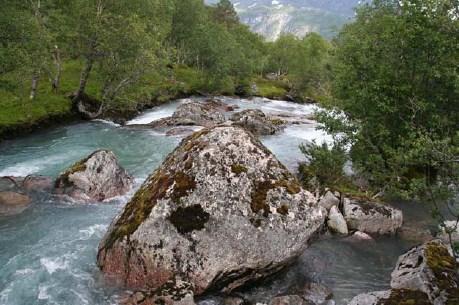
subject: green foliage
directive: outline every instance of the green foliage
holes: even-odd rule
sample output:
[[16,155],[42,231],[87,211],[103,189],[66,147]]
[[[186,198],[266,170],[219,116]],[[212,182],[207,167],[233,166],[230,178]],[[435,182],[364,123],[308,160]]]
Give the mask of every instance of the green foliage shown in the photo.
[[368,179],[372,185],[386,192],[394,192],[409,197],[425,192],[432,187],[445,184],[438,183],[441,179],[454,180],[450,175],[457,166],[458,147],[457,136],[459,117],[459,79],[457,70],[459,55],[459,26],[456,9],[449,0],[431,1],[400,1],[378,0],[361,8],[354,23],[347,25],[337,39],[333,92],[335,97],[330,106],[338,111],[320,116],[328,131],[342,136],[346,142],[352,145],[351,154],[354,168]]
[[326,187],[337,188],[344,182],[345,178],[344,171],[343,171],[345,163],[347,160],[347,156],[345,151],[342,146],[338,145],[330,146],[325,142],[320,145],[313,141],[313,142],[305,144],[300,146],[301,151],[307,157],[307,163],[300,165],[300,172],[302,179],[308,187],[315,189],[316,188],[324,188]]

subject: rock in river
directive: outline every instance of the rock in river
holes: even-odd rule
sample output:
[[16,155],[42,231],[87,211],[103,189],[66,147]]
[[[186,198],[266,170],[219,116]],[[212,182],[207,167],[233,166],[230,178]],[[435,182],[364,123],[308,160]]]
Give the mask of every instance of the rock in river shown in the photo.
[[279,131],[285,126],[285,122],[279,119],[272,119],[266,116],[261,110],[255,109],[250,109],[235,113],[231,118],[234,124],[245,128],[253,133],[257,135],[272,135]]
[[171,117],[167,117],[156,121],[151,122],[148,126],[154,128],[163,128],[175,126],[195,126],[193,125],[208,127],[212,127],[225,121],[225,117],[222,111],[213,104],[196,102],[187,102],[187,103],[180,104]]
[[350,230],[356,230],[370,234],[395,234],[398,229],[403,225],[403,216],[402,211],[389,206],[376,203],[359,202],[348,200],[344,200],[344,204],[343,213]]
[[239,127],[220,127],[200,131],[187,138],[169,155],[161,166],[150,176],[117,218],[113,221],[99,246],[98,265],[107,277],[135,290],[157,289],[170,280],[179,280],[189,283],[196,297],[210,290],[228,292],[248,282],[262,278],[282,269],[304,251],[310,238],[320,229],[325,219],[326,211],[318,205],[312,194],[302,189],[292,174],[250,133]]
[[362,294],[354,298],[348,305],[410,304],[421,305],[454,305],[459,304],[459,282],[458,265],[454,257],[450,254],[447,246],[438,240],[433,240],[422,245],[411,249],[405,254],[399,257],[396,267],[392,273],[391,278],[391,290],[385,291]]
[[89,202],[92,201],[101,201],[125,194],[129,191],[132,186],[133,179],[119,164],[117,159],[113,152],[106,150],[100,150],[91,154],[87,157],[77,162],[58,177],[55,183],[55,193],[61,195],[66,195],[77,201]]
[[0,216],[14,215],[22,212],[30,205],[31,201],[30,197],[24,194],[19,193],[11,191],[0,191]]

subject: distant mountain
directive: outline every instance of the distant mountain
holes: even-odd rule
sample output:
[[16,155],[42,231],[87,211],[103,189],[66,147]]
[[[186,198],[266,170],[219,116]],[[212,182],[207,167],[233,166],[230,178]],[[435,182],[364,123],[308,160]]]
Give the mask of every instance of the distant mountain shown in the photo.
[[[281,33],[292,33],[300,37],[310,32],[317,32],[327,38],[331,38],[335,36],[341,27],[352,19],[354,15],[354,8],[359,5],[360,0],[232,0],[242,22],[250,26],[252,30],[263,35],[269,40],[275,40]],[[206,0],[207,3],[212,4],[218,2],[218,0]]]

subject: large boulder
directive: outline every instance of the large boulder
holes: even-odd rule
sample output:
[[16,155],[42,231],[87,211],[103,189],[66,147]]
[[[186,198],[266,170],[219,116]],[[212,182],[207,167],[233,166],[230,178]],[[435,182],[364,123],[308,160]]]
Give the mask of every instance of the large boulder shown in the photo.
[[113,152],[106,150],[98,150],[87,157],[79,161],[64,172],[60,174],[55,183],[55,193],[61,195],[66,195],[75,200],[84,202],[101,201],[125,194],[131,189],[133,181],[132,177],[120,166],[116,157]]
[[399,257],[396,267],[392,273],[391,278],[391,289],[387,291],[368,293],[357,296],[348,305],[368,305],[391,304],[442,305],[448,305],[459,304],[459,282],[458,265],[455,259],[450,253],[448,247],[438,240],[433,240],[412,249],[405,254]]
[[458,265],[445,244],[438,240],[433,240],[410,250],[399,258],[395,269],[392,273],[391,287],[394,289],[407,289],[420,291],[428,295],[431,302],[435,304],[459,304],[459,282]]
[[331,192],[332,191],[328,191],[320,198],[319,202],[319,206],[320,205],[328,210],[329,210],[334,206],[338,207],[340,204],[340,199]]
[[132,289],[155,289],[173,279],[189,282],[195,295],[200,295],[209,290],[229,292],[245,283],[262,278],[278,271],[290,263],[305,250],[309,239],[320,229],[325,219],[326,211],[318,206],[313,195],[302,189],[292,174],[250,133],[241,128],[220,126],[198,132],[185,139],[166,159],[162,165],[150,176],[117,218],[112,223],[100,244],[97,259],[98,266],[107,277],[122,283]]
[[350,230],[355,230],[371,234],[395,234],[398,229],[403,225],[403,216],[402,211],[389,206],[377,203],[358,202],[345,199],[344,204],[343,213]]
[[213,103],[204,103],[193,101],[194,102],[189,102],[179,105],[171,117],[164,118],[156,121],[151,122],[148,126],[154,128],[163,128],[175,126],[197,126],[212,127],[224,122],[226,120],[222,110],[221,110]]
[[235,113],[231,118],[235,125],[237,125],[247,129],[248,130],[257,135],[273,135],[284,127],[285,127],[285,122],[280,119],[272,119],[266,116],[261,110],[255,109],[249,109],[239,112]]
[[18,214],[22,212],[30,205],[31,201],[30,197],[24,194],[12,191],[0,191],[0,216],[5,216]]

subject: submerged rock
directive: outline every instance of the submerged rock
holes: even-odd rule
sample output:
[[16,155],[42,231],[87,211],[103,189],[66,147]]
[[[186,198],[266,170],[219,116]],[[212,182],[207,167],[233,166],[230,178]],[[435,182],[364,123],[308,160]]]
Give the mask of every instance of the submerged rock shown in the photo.
[[259,279],[278,271],[290,263],[305,250],[309,239],[320,229],[327,213],[317,205],[313,195],[301,188],[293,175],[252,135],[239,127],[216,127],[198,132],[187,138],[168,156],[164,162],[147,180],[119,216],[114,220],[99,247],[98,264],[103,273],[133,289],[156,289],[175,277],[190,284],[195,295],[200,295],[210,290],[229,292],[251,281]]
[[337,207],[338,206],[332,206],[329,213],[328,218],[327,224],[330,230],[337,233],[346,235],[349,233],[348,230],[347,224],[343,216]]
[[133,180],[131,176],[120,166],[116,157],[111,151],[105,150],[100,150],[91,154],[87,157],[77,162],[58,177],[55,183],[55,193],[61,195],[66,195],[77,201],[89,202],[90,201],[101,201],[125,194],[129,191],[132,186]]
[[235,113],[231,118],[235,125],[237,125],[247,129],[256,135],[272,135],[279,131],[285,126],[285,121],[278,119],[272,119],[267,117],[261,110],[255,109],[250,109]]
[[31,201],[30,197],[26,195],[17,192],[9,191],[2,191],[0,194],[0,216],[7,216],[14,215],[18,214],[22,212],[30,205]]
[[310,304],[319,305],[325,304],[328,301],[333,297],[333,294],[331,290],[327,287],[318,283],[309,283],[303,288],[302,297],[303,299],[310,302]]
[[403,290],[391,290],[374,292],[361,294],[353,298],[348,305],[404,305],[434,305],[429,300],[426,294],[418,291],[407,290],[405,289]]
[[403,225],[403,216],[402,211],[389,206],[376,203],[370,203],[345,200],[343,210],[346,221],[350,230],[356,230],[370,234],[395,234],[398,229]]
[[350,305],[410,304],[423,305],[450,305],[459,304],[459,282],[458,265],[446,246],[440,240],[434,240],[412,249],[405,254],[399,257],[396,267],[391,276],[391,290],[385,291],[362,294],[354,298],[349,304]]
[[311,303],[305,300],[299,296],[297,295],[288,295],[286,296],[282,296],[276,297],[268,303],[270,304],[268,305],[311,305]]

